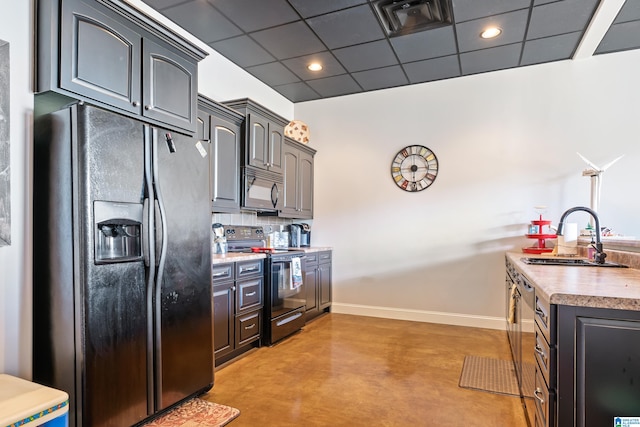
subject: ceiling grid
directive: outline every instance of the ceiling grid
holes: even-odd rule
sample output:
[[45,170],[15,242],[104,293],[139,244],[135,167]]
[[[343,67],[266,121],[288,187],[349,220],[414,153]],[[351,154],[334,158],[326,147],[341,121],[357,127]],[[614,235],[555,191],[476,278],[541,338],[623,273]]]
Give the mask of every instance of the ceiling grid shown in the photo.
[[[600,31],[594,55],[640,48],[640,0],[296,0],[142,0],[147,4],[293,102],[298,102],[408,85],[555,61],[570,60],[587,34],[595,14],[616,16],[612,23]],[[495,39],[482,39],[479,34],[489,25],[498,26],[503,32]],[[321,71],[312,72],[306,68],[310,62],[319,62],[324,66]],[[389,31],[394,24],[397,31]]]

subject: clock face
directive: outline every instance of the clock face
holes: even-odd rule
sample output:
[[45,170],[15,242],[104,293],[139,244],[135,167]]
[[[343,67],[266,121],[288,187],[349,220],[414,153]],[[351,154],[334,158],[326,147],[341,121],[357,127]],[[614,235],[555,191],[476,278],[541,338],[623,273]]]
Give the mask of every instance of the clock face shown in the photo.
[[411,145],[404,148],[397,153],[394,158],[391,167],[391,174],[397,186],[406,191],[413,192],[422,191],[431,185],[435,179],[438,172],[438,161],[435,155],[429,148],[419,145]]

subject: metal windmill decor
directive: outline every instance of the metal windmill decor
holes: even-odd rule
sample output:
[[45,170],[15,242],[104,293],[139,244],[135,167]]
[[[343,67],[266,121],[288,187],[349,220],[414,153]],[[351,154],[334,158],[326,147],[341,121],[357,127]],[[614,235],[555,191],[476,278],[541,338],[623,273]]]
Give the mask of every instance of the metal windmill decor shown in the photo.
[[591,168],[583,170],[582,175],[590,177],[591,181],[590,208],[597,213],[599,205],[601,193],[602,179],[602,174],[612,165],[622,158],[624,154],[618,157],[601,167],[599,167],[579,153],[576,154]]

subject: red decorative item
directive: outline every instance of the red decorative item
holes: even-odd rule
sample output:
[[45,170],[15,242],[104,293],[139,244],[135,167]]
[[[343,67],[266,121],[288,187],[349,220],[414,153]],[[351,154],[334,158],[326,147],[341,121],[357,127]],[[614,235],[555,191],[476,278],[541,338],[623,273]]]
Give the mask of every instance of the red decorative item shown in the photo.
[[[549,232],[548,226],[551,224],[551,220],[543,220],[541,214],[539,218],[540,219],[531,221],[529,233],[525,234],[526,238],[538,240],[536,245],[530,247],[522,248],[523,253],[539,254],[552,252],[554,248],[547,248],[545,245],[545,239],[553,239],[557,238],[557,234]],[[547,227],[546,233],[543,227]]]

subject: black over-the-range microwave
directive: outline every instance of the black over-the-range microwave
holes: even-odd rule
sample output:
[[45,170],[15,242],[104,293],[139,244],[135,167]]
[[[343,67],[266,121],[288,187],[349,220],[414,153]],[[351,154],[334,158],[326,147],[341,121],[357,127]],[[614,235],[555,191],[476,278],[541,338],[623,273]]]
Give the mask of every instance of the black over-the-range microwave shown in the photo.
[[284,185],[283,176],[278,173],[262,170],[247,166],[243,168],[242,177],[243,187],[242,198],[242,207],[249,209],[253,209],[265,212],[271,211],[275,213],[281,210],[283,205]]

